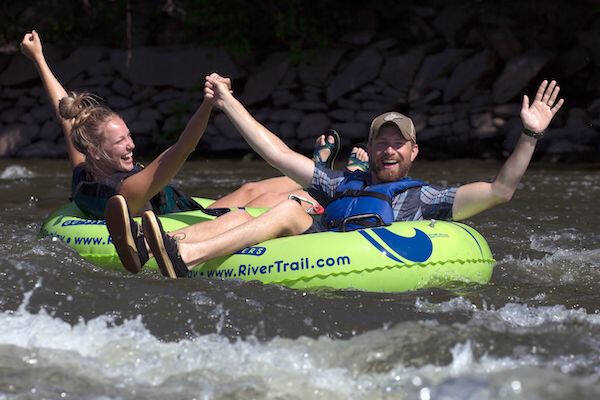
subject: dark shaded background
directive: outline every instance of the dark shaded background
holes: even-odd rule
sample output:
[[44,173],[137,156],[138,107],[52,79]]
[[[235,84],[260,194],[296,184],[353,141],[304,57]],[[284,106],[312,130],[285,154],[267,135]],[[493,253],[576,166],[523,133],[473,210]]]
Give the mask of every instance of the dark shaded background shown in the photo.
[[[561,95],[568,99],[565,109],[580,108],[587,111],[591,127],[598,118],[594,101],[600,97],[600,0],[568,1],[558,0],[538,1],[450,0],[446,1],[386,0],[365,3],[357,0],[337,1],[268,0],[262,1],[227,0],[215,1],[173,0],[71,0],[31,0],[17,2],[4,0],[0,6],[0,72],[10,63],[24,32],[35,28],[42,33],[44,42],[57,48],[65,55],[82,46],[92,45],[115,49],[129,49],[145,46],[195,45],[225,47],[243,69],[252,71],[267,57],[277,51],[286,51],[293,64],[310,62],[314,50],[336,47],[356,51],[380,40],[393,39],[398,42],[398,51],[414,49],[418,45],[426,45],[433,49],[450,48],[493,49],[501,60],[494,74],[479,82],[480,86],[491,87],[508,58],[499,50],[497,32],[505,30],[514,41],[505,45],[516,53],[538,48],[552,52],[555,56],[524,89],[532,94],[542,78],[556,78],[562,85]],[[562,109],[555,119],[554,126],[564,126],[568,113]],[[429,153],[436,159],[447,151],[445,143],[438,149],[432,148]],[[484,140],[482,149],[475,148],[465,152],[469,155],[480,154],[490,145]],[[495,139],[493,154],[502,155],[501,140]],[[243,79],[234,85],[243,88],[247,81]],[[594,157],[593,152],[584,153],[588,159]],[[451,156],[460,156],[460,151],[454,150]],[[578,160],[582,152],[575,152],[574,158]],[[431,15],[431,10],[446,16]],[[167,135],[165,141],[173,138]]]
[[337,44],[343,34],[354,31],[376,31],[379,36],[421,42],[429,35],[411,30],[415,15],[406,11],[406,5],[419,5],[423,7],[458,6],[468,5],[475,12],[469,17],[472,21],[459,31],[457,41],[464,40],[475,26],[485,35],[486,25],[497,25],[499,21],[505,23],[526,48],[535,45],[569,50],[574,43],[587,39],[579,37],[600,25],[600,0],[564,1],[560,0],[500,1],[485,0],[449,1],[382,0],[368,3],[357,0],[336,1],[268,0],[259,1],[229,0],[212,1],[200,0],[70,0],[31,0],[18,2],[3,1],[0,7],[0,45],[6,50],[14,49],[25,30],[35,29],[44,32],[46,41],[66,48],[92,44],[124,49],[129,46],[191,44],[224,46],[242,55],[271,52],[275,50],[290,50],[294,52]]

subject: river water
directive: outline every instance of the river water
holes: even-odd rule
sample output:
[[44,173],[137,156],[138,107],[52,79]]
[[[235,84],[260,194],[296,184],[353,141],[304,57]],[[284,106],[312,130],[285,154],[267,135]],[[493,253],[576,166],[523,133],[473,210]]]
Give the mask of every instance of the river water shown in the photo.
[[[252,282],[187,279],[169,280],[148,271],[137,276],[102,270],[83,260],[59,240],[37,238],[41,221],[68,198],[71,174],[65,160],[0,160],[0,399],[492,399],[595,399],[600,397],[600,211],[600,165],[532,165],[512,202],[466,221],[486,237],[497,261],[491,284],[447,290],[438,289],[404,293],[383,294],[352,291],[300,291]],[[221,196],[246,181],[275,176],[275,172],[260,161],[189,161],[175,181],[190,193],[206,197]],[[418,161],[411,175],[433,182],[456,184],[493,178],[500,165],[494,161],[464,160],[439,162]]]

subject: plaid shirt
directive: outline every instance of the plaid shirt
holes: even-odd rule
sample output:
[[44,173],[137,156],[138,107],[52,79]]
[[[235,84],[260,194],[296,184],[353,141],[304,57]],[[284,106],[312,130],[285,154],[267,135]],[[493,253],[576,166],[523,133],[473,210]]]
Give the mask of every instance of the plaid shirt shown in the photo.
[[[393,197],[392,204],[395,221],[404,221],[430,219],[448,220],[452,219],[452,208],[456,192],[458,188],[456,187],[447,188],[435,185],[426,185],[421,187],[411,188]],[[314,171],[310,188],[311,193],[316,192],[318,199],[324,206],[328,204],[335,194],[337,188],[345,178],[345,173],[341,171],[331,170],[317,165]],[[369,184],[371,179],[369,174],[366,182]]]

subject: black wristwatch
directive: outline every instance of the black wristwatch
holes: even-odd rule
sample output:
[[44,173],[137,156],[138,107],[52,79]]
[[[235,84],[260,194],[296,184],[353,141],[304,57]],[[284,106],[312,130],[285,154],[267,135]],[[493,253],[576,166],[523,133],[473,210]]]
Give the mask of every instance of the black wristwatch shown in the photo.
[[528,136],[532,137],[536,139],[539,139],[543,137],[545,133],[545,131],[540,132],[538,133],[528,129],[524,128],[523,127],[522,133]]

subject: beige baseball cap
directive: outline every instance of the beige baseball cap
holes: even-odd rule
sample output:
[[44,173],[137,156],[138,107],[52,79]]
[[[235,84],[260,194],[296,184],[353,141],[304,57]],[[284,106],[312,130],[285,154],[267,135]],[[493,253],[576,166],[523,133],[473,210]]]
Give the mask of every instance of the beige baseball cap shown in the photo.
[[371,142],[377,135],[381,127],[385,124],[390,123],[396,125],[405,139],[410,140],[416,143],[416,129],[411,119],[403,114],[396,112],[387,112],[376,117],[372,122],[370,128],[368,141]]

